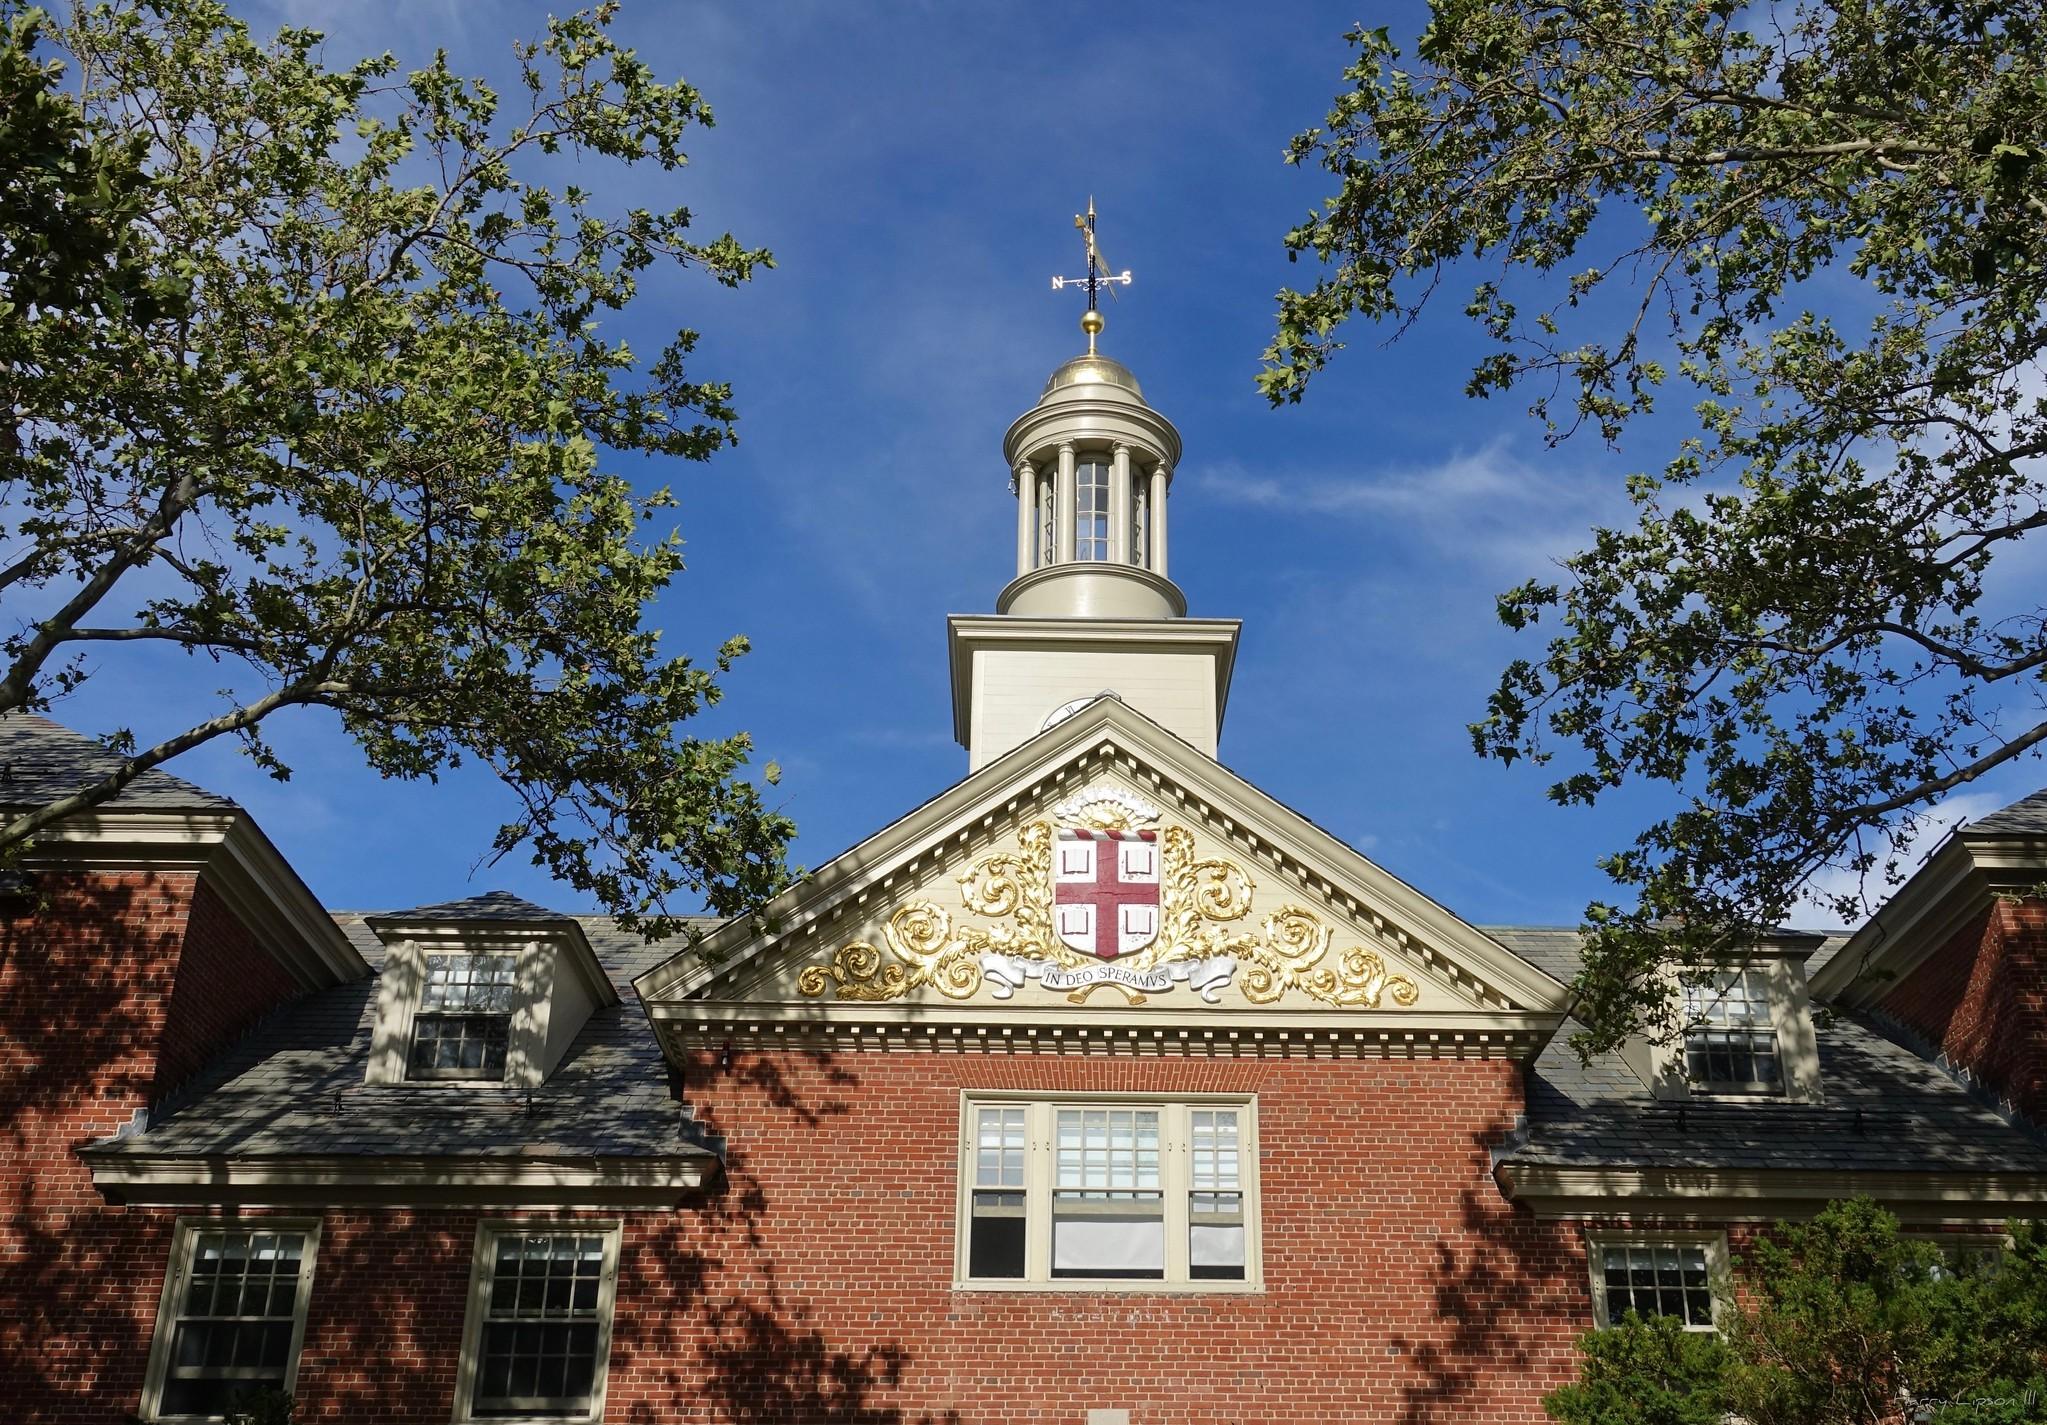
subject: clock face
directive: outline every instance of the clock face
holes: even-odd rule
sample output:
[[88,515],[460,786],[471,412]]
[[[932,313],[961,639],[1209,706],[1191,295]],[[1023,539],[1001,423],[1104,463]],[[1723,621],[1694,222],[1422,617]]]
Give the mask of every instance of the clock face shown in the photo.
[[1040,731],[1047,730],[1071,716],[1100,697],[1114,695],[1106,690],[1104,692],[1075,699],[1064,704],[1050,712],[1041,725]]

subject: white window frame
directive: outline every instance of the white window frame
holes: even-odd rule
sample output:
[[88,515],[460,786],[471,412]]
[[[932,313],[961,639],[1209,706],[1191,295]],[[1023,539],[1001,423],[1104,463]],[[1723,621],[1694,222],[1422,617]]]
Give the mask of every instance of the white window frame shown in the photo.
[[294,1395],[318,1251],[319,1220],[302,1218],[253,1218],[181,1217],[176,1220],[145,1377],[145,1382],[138,1415],[145,1421],[196,1421],[225,1419],[222,1415],[165,1414],[159,1406],[172,1364],[171,1349],[176,1324],[182,1317],[181,1303],[192,1268],[196,1240],[206,1232],[297,1233],[305,1237],[293,1314],[293,1322],[282,1390]]
[[[616,1299],[616,1282],[622,1234],[622,1221],[555,1218],[495,1218],[478,1221],[472,1254],[472,1268],[455,1392],[452,1420],[459,1425],[518,1425],[521,1420],[559,1425],[563,1422],[597,1422],[604,1416]],[[518,1235],[599,1235],[605,1238],[605,1256],[598,1305],[596,1356],[589,1412],[580,1415],[478,1416],[471,1410],[493,1278],[496,1238],[507,1233]]]
[[[530,935],[497,936],[484,933],[443,939],[409,938],[389,949],[379,982],[365,1082],[371,1084],[410,1084],[453,1093],[500,1093],[509,1088],[536,1088],[545,1080],[556,997],[567,971],[556,944]],[[411,1070],[416,1018],[429,1012],[423,1004],[430,955],[514,956],[517,987],[508,1026],[505,1071],[500,1077],[433,1075],[416,1077]]]
[[[1085,563],[1108,563],[1113,559],[1115,511],[1113,507],[1112,460],[1105,452],[1080,452],[1076,464],[1074,508],[1073,512],[1075,561]],[[1100,536],[1094,533],[1097,518],[1100,522]]]
[[1731,1290],[1731,1266],[1725,1232],[1677,1231],[1622,1231],[1600,1230],[1584,1234],[1592,1295],[1594,1324],[1597,1329],[1608,1329],[1613,1323],[1609,1312],[1603,1259],[1606,1248],[1671,1248],[1704,1247],[1713,1322],[1708,1326],[1683,1323],[1685,1330],[1703,1334],[1718,1332],[1723,1306]]
[[[421,986],[421,997],[410,1018],[405,1049],[407,1082],[424,1083],[469,1082],[499,1085],[511,1081],[513,1028],[523,995],[520,986],[522,954],[517,951],[431,948],[422,953],[425,972]],[[419,1046],[422,1021],[438,1019],[502,1021],[505,1063],[498,1074],[440,1069],[422,1071],[414,1062]],[[431,1007],[425,1003],[426,993],[432,989],[433,961],[494,961],[509,967],[509,980],[504,986],[508,1003],[503,1010]],[[470,970],[470,984],[474,984],[475,970]]]
[[[1102,1094],[969,1090],[961,1093],[958,1138],[954,1286],[955,1290],[1102,1293],[1259,1293],[1263,1291],[1259,1129],[1256,1096],[1241,1094]],[[1161,1187],[1164,1209],[1166,1269],[1165,1278],[1056,1278],[1050,1275],[1052,1200],[1056,1157],[1053,1140],[1056,1110],[1077,1108],[1155,1108],[1161,1111]],[[1026,1107],[1025,1274],[1022,1278],[975,1278],[968,1275],[978,1108],[1018,1106]],[[1189,1205],[1192,1190],[1190,1113],[1207,1108],[1234,1108],[1239,1114],[1239,1173],[1245,1232],[1245,1275],[1243,1279],[1194,1278],[1188,1273]]]
[[[1781,996],[1767,965],[1751,964],[1691,970],[1681,980],[1685,1025],[1679,1049],[1687,1079],[1695,1094],[1717,1096],[1785,1097],[1789,1073],[1784,1036],[1779,1025]],[[1693,1036],[1736,1032],[1752,1035],[1768,1033],[1771,1059],[1776,1067],[1776,1081],[1748,1080],[1718,1080],[1690,1075]],[[1739,987],[1742,1005],[1762,1007],[1764,1019],[1721,1020],[1713,1016],[1731,1002],[1728,990],[1709,983],[1712,978],[1723,975],[1730,976]],[[1748,1051],[1752,1061],[1755,1056],[1752,1046]],[[1703,978],[1708,984],[1694,983]]]

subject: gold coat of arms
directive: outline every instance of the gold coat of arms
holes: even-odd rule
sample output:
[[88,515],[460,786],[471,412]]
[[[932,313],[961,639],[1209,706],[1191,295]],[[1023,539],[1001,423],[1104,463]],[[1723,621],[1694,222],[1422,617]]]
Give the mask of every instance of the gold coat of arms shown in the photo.
[[1232,984],[1253,1004],[1272,1004],[1293,993],[1332,1007],[1412,1006],[1420,992],[1412,979],[1389,973],[1381,956],[1358,945],[1337,952],[1335,930],[1304,906],[1283,905],[1248,926],[1256,884],[1237,862],[1197,854],[1194,834],[1182,825],[1155,826],[1162,813],[1119,787],[1097,785],[1054,807],[1053,820],[1033,820],[1019,831],[1017,847],[980,858],[958,877],[964,907],[977,921],[958,925],[945,909],[929,901],[910,900],[890,914],[881,946],[854,940],[799,972],[797,989],[805,996],[871,1001],[901,999],[927,986],[952,999],[968,1000],[986,988],[995,999],[1008,999],[1032,980],[1079,1003],[1101,988],[1119,992],[1133,1005],[1183,984],[1211,1004]]

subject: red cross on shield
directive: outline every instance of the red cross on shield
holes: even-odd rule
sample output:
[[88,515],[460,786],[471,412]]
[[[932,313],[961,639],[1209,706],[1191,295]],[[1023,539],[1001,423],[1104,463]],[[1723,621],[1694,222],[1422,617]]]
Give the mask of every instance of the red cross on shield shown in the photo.
[[1058,832],[1053,870],[1055,927],[1061,941],[1072,949],[1108,960],[1143,949],[1157,938],[1160,920],[1160,870],[1158,836],[1156,831],[1102,831],[1063,829]]

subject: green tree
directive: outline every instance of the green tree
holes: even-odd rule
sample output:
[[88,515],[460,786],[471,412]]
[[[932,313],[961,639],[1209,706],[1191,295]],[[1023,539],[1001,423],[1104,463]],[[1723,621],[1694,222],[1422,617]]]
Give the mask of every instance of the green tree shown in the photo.
[[[1490,344],[1466,388],[1475,397],[1522,389],[1552,443],[1588,427],[1610,443],[1659,444],[1660,469],[1630,478],[1631,521],[1595,531],[1557,577],[1504,593],[1499,616],[1515,630],[1555,622],[1545,654],[1507,667],[1473,736],[1481,756],[1543,760],[1568,752],[1549,792],[1562,804],[1589,804],[1628,781],[1664,784],[1672,808],[1603,864],[1625,893],[1588,909],[1594,930],[1578,987],[1588,1050],[1673,1023],[1660,965],[1738,956],[1758,928],[1793,918],[1813,874],[1829,864],[1893,884],[1930,803],[2047,741],[2047,610],[2011,571],[2023,540],[2047,524],[2047,164],[2047,37],[2040,0],[1805,0],[1759,8],[1722,0],[1432,0],[1432,19],[1408,68],[1383,30],[1356,30],[1357,56],[1325,125],[1295,139],[1289,157],[1333,174],[1339,190],[1286,238],[1290,253],[1323,265],[1312,288],[1285,291],[1261,386],[1274,403],[1298,400],[1357,314],[1404,330],[1461,263],[1481,279],[1465,308]],[[1849,917],[1864,909],[1855,893],[1831,906]],[[1674,395],[1692,412],[1649,415]]]
[[1905,1420],[1935,1425],[2010,1425],[2047,1420],[2047,1233],[2038,1222],[2015,1225],[2012,1248],[1993,1268],[1966,1269],[1944,1258],[1932,1241],[1901,1236],[1896,1218],[1864,1198],[1830,1204],[1808,1224],[1781,1225],[1759,1238],[1744,1270],[1743,1290],[1719,1303],[1720,1340],[1684,1332],[1673,1320],[1627,1317],[1613,1328],[1583,1337],[1580,1378],[1544,1399],[1551,1417],[1572,1425],[1618,1425],[1636,1420],[1690,1425],[1736,1418],[1758,1425],[1883,1425]]
[[115,734],[120,768],[72,794],[0,819],[0,854],[201,742],[233,736],[273,775],[289,774],[261,733],[265,719],[295,706],[332,708],[379,773],[417,779],[472,761],[492,768],[519,800],[494,849],[530,846],[536,861],[651,935],[679,928],[670,901],[702,899],[721,914],[756,904],[782,882],[789,825],[746,778],[748,738],[684,735],[746,643],[729,640],[707,667],[665,655],[643,611],[683,566],[665,489],[641,496],[614,466],[620,454],[705,460],[733,437],[729,387],[684,372],[696,335],[685,329],[649,361],[602,331],[652,268],[679,264],[735,286],[771,259],[727,236],[696,241],[688,209],[612,208],[584,185],[546,186],[549,174],[681,168],[686,131],[712,119],[697,89],[662,79],[610,35],[613,5],[548,21],[543,37],[514,47],[520,80],[509,97],[454,71],[445,53],[406,73],[389,54],[330,69],[317,32],[291,27],[262,42],[214,0],[126,0],[76,9],[61,24],[0,0],[0,301],[0,587],[15,618],[0,646],[0,713],[39,709],[93,677],[122,677],[124,651],[163,645],[234,668],[219,714],[194,725]]

